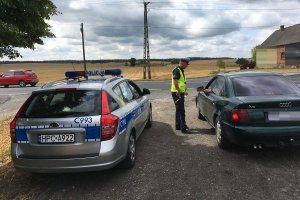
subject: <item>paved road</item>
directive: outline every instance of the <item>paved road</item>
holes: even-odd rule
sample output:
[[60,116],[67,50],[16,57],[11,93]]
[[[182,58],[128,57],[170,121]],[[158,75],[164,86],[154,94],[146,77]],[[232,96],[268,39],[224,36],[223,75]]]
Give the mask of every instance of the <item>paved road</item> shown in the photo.
[[[166,80],[158,81],[152,80],[154,81],[136,81],[141,88],[147,88],[151,90],[152,91],[165,91],[170,89],[170,80]],[[8,88],[5,88],[1,87],[0,90],[0,96],[7,95],[16,95],[29,94],[33,91],[37,90],[40,87],[29,87],[21,88],[17,86],[12,86]],[[189,89],[195,89],[200,86],[207,84],[209,78],[199,78],[195,79],[189,79],[187,85]],[[298,75],[292,75],[286,76],[300,86],[300,74],[296,74]]]
[[[158,81],[152,80],[154,81],[136,81],[138,85],[142,88],[147,88],[153,91],[169,90],[170,88],[170,81]],[[36,90],[40,88],[41,87],[35,86],[37,87],[27,87],[21,88],[18,86],[11,86],[8,88],[0,87],[0,96],[3,95],[15,95],[30,94],[31,92]],[[196,79],[192,79],[188,81],[188,87],[192,89],[192,88],[196,88],[207,83],[208,79],[209,78],[200,78]]]

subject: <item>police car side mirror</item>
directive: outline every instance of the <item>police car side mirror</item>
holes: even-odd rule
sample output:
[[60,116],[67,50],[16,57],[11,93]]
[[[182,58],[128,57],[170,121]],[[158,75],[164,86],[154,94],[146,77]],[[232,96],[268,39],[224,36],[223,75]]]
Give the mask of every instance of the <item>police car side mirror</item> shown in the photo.
[[197,92],[200,92],[204,90],[204,86],[199,86],[201,87],[197,87]]
[[150,95],[151,93],[149,89],[144,88],[143,91],[143,95]]

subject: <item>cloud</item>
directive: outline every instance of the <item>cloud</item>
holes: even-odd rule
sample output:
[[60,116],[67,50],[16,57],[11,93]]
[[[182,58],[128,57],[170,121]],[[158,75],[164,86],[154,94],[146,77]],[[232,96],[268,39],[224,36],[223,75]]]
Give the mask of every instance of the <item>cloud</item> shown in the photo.
[[[174,0],[164,1],[153,0],[149,5],[149,11],[148,15],[151,58],[163,58],[189,56],[196,56],[215,57],[219,56],[242,57],[250,57],[252,47],[263,42],[266,38],[282,24],[287,25],[297,24],[300,20],[299,10],[274,10],[280,8],[299,8],[299,0],[264,0],[229,0],[225,2],[220,0],[203,2],[191,1],[187,2]],[[62,14],[51,18],[50,23],[56,38],[46,39],[43,46],[37,45],[35,50],[20,49],[24,60],[77,59],[82,57],[80,23],[84,23],[84,30],[87,59],[104,59],[127,58],[133,57],[142,58],[144,38],[143,18],[144,14],[142,2],[132,1],[97,1],[71,0],[65,1],[53,0]]]

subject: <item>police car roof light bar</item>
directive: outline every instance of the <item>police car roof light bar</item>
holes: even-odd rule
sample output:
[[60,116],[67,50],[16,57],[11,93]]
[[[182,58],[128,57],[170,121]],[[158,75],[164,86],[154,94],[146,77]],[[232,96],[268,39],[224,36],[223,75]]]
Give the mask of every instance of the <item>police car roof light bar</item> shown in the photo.
[[65,72],[65,76],[68,78],[84,77],[93,76],[105,76],[109,75],[114,76],[120,76],[122,73],[123,72],[119,69],[113,69],[109,70],[102,70],[86,71],[69,71]]

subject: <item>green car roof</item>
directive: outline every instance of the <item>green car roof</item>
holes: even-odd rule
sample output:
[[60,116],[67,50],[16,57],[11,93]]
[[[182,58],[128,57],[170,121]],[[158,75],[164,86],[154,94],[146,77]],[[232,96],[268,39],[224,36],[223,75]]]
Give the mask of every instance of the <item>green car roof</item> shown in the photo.
[[222,73],[218,75],[220,75],[228,78],[237,77],[255,76],[263,76],[276,75],[280,75],[278,74],[277,74],[269,72],[230,72],[228,73]]

